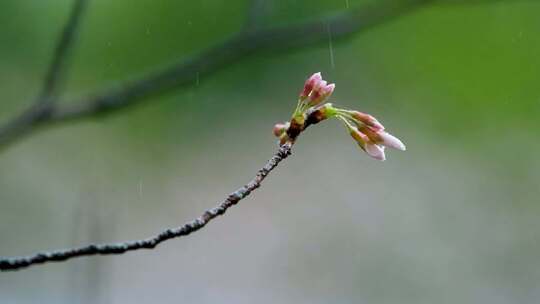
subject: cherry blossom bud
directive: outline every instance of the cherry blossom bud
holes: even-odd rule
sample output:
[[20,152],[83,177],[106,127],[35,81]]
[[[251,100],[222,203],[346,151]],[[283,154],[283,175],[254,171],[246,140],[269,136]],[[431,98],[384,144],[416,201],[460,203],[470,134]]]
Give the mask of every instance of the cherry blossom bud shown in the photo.
[[350,134],[355,140],[358,144],[369,156],[378,160],[384,161],[385,159],[384,147],[379,146],[372,141],[370,139],[367,135],[354,128],[350,128]]
[[381,144],[390,148],[393,148],[398,150],[405,151],[406,150],[406,146],[396,137],[390,134],[380,130],[379,135],[381,138]]
[[309,97],[310,101],[309,100],[309,105],[312,106],[319,104],[323,99],[323,91],[326,86],[327,86],[327,82],[323,80],[320,80],[320,81],[316,83]]
[[286,132],[290,124],[289,122],[285,123],[278,123],[274,126],[273,130],[273,134],[277,137],[279,137],[284,133]]
[[374,117],[371,115],[357,111],[352,111],[351,113],[353,117],[353,118],[375,130],[384,130],[384,126]]
[[323,102],[332,94],[335,88],[335,84],[326,84],[326,81],[321,81],[319,86],[314,88],[312,93],[310,96],[310,100],[309,104],[310,106],[314,106]]
[[323,95],[325,99],[329,98],[333,92],[335,88],[335,84],[334,83],[330,83],[332,84],[329,84],[325,87],[324,87],[322,91],[322,95]]
[[300,95],[300,99],[304,99],[307,98],[312,91],[316,84],[318,84],[322,79],[321,73],[319,72],[315,73],[310,77],[306,80],[303,90]]
[[390,148],[393,148],[398,150],[405,151],[406,149],[405,145],[396,137],[382,130],[377,131],[367,126],[361,126],[359,129],[374,143],[383,145]]
[[378,160],[382,161],[386,160],[385,159],[384,147],[382,147],[376,144],[370,142],[366,144],[365,150],[368,155]]
[[320,81],[316,82],[313,88],[312,93],[313,93],[310,97],[313,101],[313,94],[317,93],[318,96],[321,96],[322,94],[322,89],[326,87],[327,85],[327,81],[323,80],[318,80]]
[[375,130],[368,126],[365,125],[361,125],[358,127],[360,131],[366,135],[369,139],[370,140],[376,143],[382,142],[382,138],[380,136],[380,132],[385,132],[383,131],[379,131]]
[[349,129],[351,137],[360,145],[360,146],[363,150],[364,149],[366,144],[369,140],[369,138],[364,134],[358,130],[353,128]]

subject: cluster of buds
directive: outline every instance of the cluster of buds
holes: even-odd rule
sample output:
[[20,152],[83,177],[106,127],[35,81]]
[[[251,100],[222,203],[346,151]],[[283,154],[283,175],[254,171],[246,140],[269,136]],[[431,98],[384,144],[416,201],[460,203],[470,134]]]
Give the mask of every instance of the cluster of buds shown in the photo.
[[384,127],[377,119],[370,115],[361,112],[334,107],[331,103],[325,103],[334,91],[335,84],[328,84],[323,80],[320,73],[316,73],[308,78],[299,97],[297,106],[291,118],[290,122],[275,124],[273,131],[274,135],[279,138],[281,144],[288,142],[293,142],[300,133],[308,126],[332,117],[341,121],[347,129],[352,138],[356,141],[360,148],[370,156],[381,161],[385,160],[385,147],[392,148],[403,151],[406,149],[404,144],[397,138],[386,132]]

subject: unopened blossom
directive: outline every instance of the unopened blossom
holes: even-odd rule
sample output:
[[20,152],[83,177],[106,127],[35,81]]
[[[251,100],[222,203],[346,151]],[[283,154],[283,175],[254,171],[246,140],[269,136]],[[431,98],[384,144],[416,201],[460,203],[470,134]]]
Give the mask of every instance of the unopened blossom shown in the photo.
[[364,151],[370,156],[378,160],[384,161],[386,158],[384,148],[371,140],[366,134],[361,132],[357,128],[350,125],[347,125],[351,136]]
[[288,128],[290,124],[291,123],[287,122],[285,123],[279,123],[275,124],[274,128],[273,129],[273,133],[276,137],[280,137],[283,133],[285,133]]
[[374,117],[371,115],[358,111],[349,111],[349,112],[353,118],[354,119],[370,127],[375,130],[384,130],[384,126]]
[[384,147],[382,147],[376,144],[374,144],[370,142],[371,143],[367,143],[364,149],[364,150],[367,154],[373,158],[381,161],[385,161],[386,159],[385,153],[384,151]]
[[322,77],[320,72],[316,73],[315,73],[306,80],[303,90],[300,95],[300,99],[302,100],[307,98],[310,94],[315,86],[322,80]]
[[326,81],[321,81],[318,86],[315,87],[309,97],[310,98],[309,105],[310,106],[314,106],[319,104],[329,98],[333,92],[335,88],[335,84],[332,83],[328,85]]
[[396,137],[388,133],[383,130],[376,130],[368,126],[362,126],[358,128],[362,133],[366,134],[371,141],[378,144],[385,146],[389,148],[393,148],[398,150],[405,151],[406,149],[405,145]]

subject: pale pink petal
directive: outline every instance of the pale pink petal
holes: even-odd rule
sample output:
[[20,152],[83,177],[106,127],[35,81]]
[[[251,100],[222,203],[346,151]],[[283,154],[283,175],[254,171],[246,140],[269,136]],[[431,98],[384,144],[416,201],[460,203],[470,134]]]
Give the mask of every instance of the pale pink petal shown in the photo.
[[316,72],[318,73],[315,73],[306,80],[302,93],[300,95],[301,98],[306,98],[311,92],[314,88],[322,79],[321,73],[320,72]]
[[367,143],[365,147],[365,150],[367,154],[374,158],[378,160],[383,161],[385,160],[385,157],[384,148],[372,143]]
[[321,72],[316,72],[318,73],[314,73],[310,78],[311,79],[318,81],[317,82],[323,79],[322,78]]
[[333,92],[335,88],[335,84],[334,83],[330,83],[332,84],[329,84],[322,89],[322,95],[326,98],[328,98]]
[[381,144],[390,148],[393,148],[398,150],[405,151],[406,149],[405,145],[396,137],[390,134],[383,131],[379,131],[381,132],[377,132],[381,140]]
[[327,81],[323,80],[319,80],[315,85],[313,89],[315,91],[319,91],[317,92],[322,93],[322,89],[326,87],[327,85]]
[[323,101],[326,97],[324,94],[325,90],[327,86],[327,82],[323,80],[320,80],[314,87],[310,96],[310,106],[313,106],[318,104]]

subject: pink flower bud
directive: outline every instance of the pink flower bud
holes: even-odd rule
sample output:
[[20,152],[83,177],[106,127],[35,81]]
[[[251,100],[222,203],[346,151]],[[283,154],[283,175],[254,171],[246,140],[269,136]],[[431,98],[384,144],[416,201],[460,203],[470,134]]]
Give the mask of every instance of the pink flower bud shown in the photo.
[[403,151],[407,150],[406,149],[405,145],[396,137],[382,130],[374,130],[368,126],[361,126],[359,129],[374,143],[383,145],[387,147],[392,148]]
[[315,84],[313,88],[313,92],[318,92],[320,95],[322,92],[321,90],[325,87],[326,87],[327,83],[326,81],[322,79],[315,83]]
[[316,105],[318,104],[320,100],[322,100],[320,91],[316,91],[314,89],[309,97],[310,97],[309,105],[312,106]]
[[350,114],[352,114],[353,118],[366,125],[377,131],[380,130],[384,130],[384,126],[380,123],[379,123],[377,119],[371,115],[357,111],[354,111]]
[[381,144],[390,148],[393,148],[398,150],[405,151],[406,147],[399,139],[392,135],[383,131],[378,132],[378,133],[381,139]]
[[384,147],[382,147],[376,144],[365,134],[356,129],[350,129],[350,134],[353,138],[364,151],[370,156],[378,160],[384,161],[385,159]]
[[370,142],[366,144],[365,150],[368,155],[378,160],[382,161],[386,160],[385,159],[384,147],[382,147],[376,144]]
[[335,84],[334,83],[330,83],[332,84],[329,84],[325,87],[324,87],[322,91],[322,95],[323,95],[325,99],[329,97],[330,97],[333,92],[335,88]]
[[286,132],[290,124],[289,122],[285,123],[278,123],[274,126],[273,130],[273,134],[277,137],[279,137],[284,133]]
[[379,134],[384,131],[377,131],[366,125],[361,125],[358,127],[360,131],[364,133],[372,142],[377,143],[381,142],[382,140]]
[[333,93],[335,86],[335,84],[327,84],[327,82],[323,80],[322,79],[314,88],[311,95],[310,96],[310,100],[309,105],[312,106],[319,104],[324,101]]
[[318,84],[322,79],[321,73],[320,72],[316,73],[315,73],[306,80],[303,90],[300,95],[300,98],[303,99],[307,98],[312,91],[316,84]]
[[364,149],[366,144],[369,140],[369,138],[364,134],[363,133],[356,129],[350,129],[350,134],[356,142],[360,145],[362,149]]

